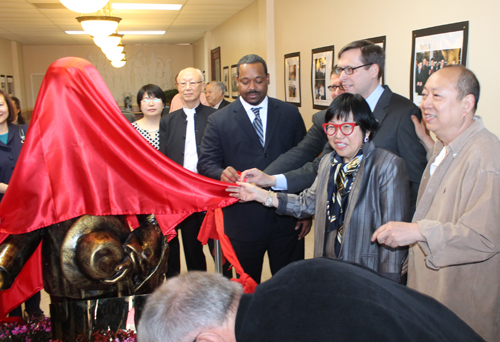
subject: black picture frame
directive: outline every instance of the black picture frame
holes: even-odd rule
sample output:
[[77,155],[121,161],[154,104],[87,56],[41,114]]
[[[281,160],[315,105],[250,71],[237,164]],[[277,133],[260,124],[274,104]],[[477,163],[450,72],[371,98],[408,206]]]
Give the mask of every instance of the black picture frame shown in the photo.
[[284,54],[284,66],[285,102],[287,102],[296,105],[297,107],[301,107],[301,89],[300,56],[300,52],[293,52],[295,53]]
[[410,70],[410,100],[419,106],[421,101],[421,93],[426,80],[432,73],[449,64],[457,64],[466,65],[469,25],[468,21],[454,23],[412,31],[412,52]]
[[225,98],[229,98],[230,96],[230,87],[229,68],[228,66],[224,66],[223,69],[222,83],[223,83],[225,88],[224,91],[224,96]]
[[233,99],[234,99],[238,98],[239,94],[239,91],[237,85],[237,79],[236,81],[237,75],[237,65],[231,65],[231,95]]
[[311,92],[313,108],[320,110],[328,108],[328,107],[332,100],[331,96],[331,92],[327,90],[331,82],[330,77],[334,64],[334,45],[312,49],[311,66]]

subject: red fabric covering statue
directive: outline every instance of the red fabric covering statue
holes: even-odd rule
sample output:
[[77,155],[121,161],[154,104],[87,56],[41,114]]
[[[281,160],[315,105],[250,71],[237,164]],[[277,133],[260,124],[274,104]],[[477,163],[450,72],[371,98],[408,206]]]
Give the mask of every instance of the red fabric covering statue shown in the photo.
[[[192,213],[225,207],[237,201],[225,192],[227,184],[192,173],[168,159],[141,137],[124,117],[98,72],[91,63],[83,59],[69,57],[58,60],[49,67],[40,90],[25,143],[7,191],[0,205],[0,234],[0,242],[9,234],[26,233],[83,215],[122,215],[155,214],[162,231],[167,235],[172,232],[175,225]],[[42,287],[39,247],[10,289],[0,292],[0,317]]]

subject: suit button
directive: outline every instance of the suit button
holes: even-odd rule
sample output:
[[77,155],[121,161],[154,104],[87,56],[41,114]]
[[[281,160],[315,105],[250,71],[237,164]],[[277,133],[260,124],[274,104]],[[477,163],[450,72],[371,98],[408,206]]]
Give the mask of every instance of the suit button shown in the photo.
[[268,158],[268,154],[264,154],[264,158]]
[[13,160],[15,158],[11,155],[9,155],[9,160]]
[[187,137],[184,135],[181,137],[185,139]]

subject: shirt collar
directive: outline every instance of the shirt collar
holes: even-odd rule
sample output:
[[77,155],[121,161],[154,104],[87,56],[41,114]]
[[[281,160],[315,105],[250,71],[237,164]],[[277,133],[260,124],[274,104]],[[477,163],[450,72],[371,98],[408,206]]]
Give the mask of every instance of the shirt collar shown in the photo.
[[267,113],[268,103],[268,97],[266,94],[266,96],[262,102],[257,105],[252,105],[248,103],[240,96],[239,98],[246,112],[249,113],[249,112],[253,114],[253,113],[251,110],[251,108],[257,107],[261,107],[262,108],[261,113]]
[[366,101],[372,111],[373,112],[381,96],[384,91],[384,89],[379,83],[377,86],[372,92],[366,99]]

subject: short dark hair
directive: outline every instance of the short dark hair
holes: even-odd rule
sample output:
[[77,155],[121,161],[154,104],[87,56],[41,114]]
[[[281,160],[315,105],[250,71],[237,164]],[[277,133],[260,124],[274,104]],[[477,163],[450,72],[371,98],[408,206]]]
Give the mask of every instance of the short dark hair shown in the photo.
[[9,113],[8,115],[7,122],[12,123],[15,119],[15,113],[11,98],[10,97],[6,92],[1,89],[0,90],[0,95],[4,95],[3,96],[6,102]]
[[473,72],[462,65],[449,65],[444,68],[450,68],[459,69],[460,74],[458,75],[458,79],[456,84],[456,88],[458,91],[458,100],[462,100],[466,96],[470,94],[474,96],[475,99],[474,112],[477,110],[477,105],[479,100],[480,94],[480,86],[479,82],[477,78]]
[[369,138],[371,141],[379,126],[378,122],[376,121],[370,108],[363,96],[359,94],[343,93],[333,100],[326,111],[325,122],[329,122],[333,118],[341,120],[347,120],[352,112],[353,119],[360,127],[364,135],[370,131]]
[[157,98],[161,99],[164,106],[166,105],[166,99],[165,95],[163,91],[159,86],[152,84],[147,84],[142,87],[138,92],[137,97],[137,103],[140,109],[141,105],[141,101],[145,93],[149,94],[147,95],[149,96],[153,96]]
[[21,106],[20,101],[17,97],[13,96],[11,98],[12,101],[15,105],[19,111],[17,119],[17,123],[20,124],[25,124],[26,122],[24,118],[21,113]]
[[354,41],[348,44],[341,49],[338,54],[338,59],[345,52],[352,49],[361,49],[361,60],[363,64],[377,64],[379,68],[378,78],[381,78],[383,76],[385,64],[385,53],[383,49],[379,46],[369,41],[365,40],[357,40],[359,41]]
[[261,57],[257,55],[253,54],[250,54],[243,57],[238,61],[237,68],[237,75],[239,78],[239,71],[240,65],[245,64],[251,64],[260,63],[263,65],[265,74],[266,74],[267,76],[268,72],[267,66],[265,60]]

